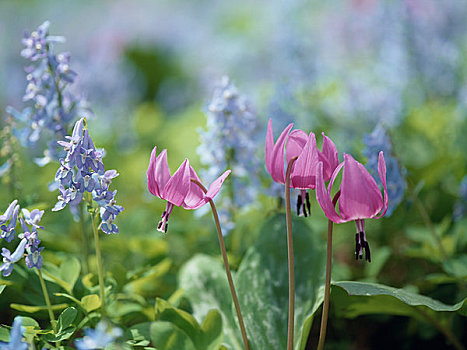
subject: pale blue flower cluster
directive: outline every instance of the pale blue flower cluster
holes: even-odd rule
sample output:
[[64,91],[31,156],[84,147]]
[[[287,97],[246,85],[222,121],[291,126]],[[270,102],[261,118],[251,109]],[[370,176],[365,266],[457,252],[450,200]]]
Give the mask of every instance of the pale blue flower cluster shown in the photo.
[[25,332],[25,328],[22,325],[22,319],[20,316],[16,316],[13,322],[13,325],[10,332],[10,340],[7,342],[0,341],[0,350],[28,350],[28,343],[23,340],[23,333]]
[[467,212],[467,174],[462,180],[459,187],[459,197],[454,207],[454,211],[453,215],[455,220],[459,220],[466,216]]
[[43,137],[42,141],[48,141],[48,145],[43,158],[36,159],[37,164],[44,165],[53,160],[57,160],[59,156],[56,141],[61,139],[65,136],[70,125],[76,118],[78,112],[83,113],[86,108],[86,103],[84,99],[70,92],[68,86],[76,81],[77,73],[70,68],[70,53],[64,53],[54,54],[54,44],[64,42],[65,38],[48,35],[49,22],[47,20],[31,33],[26,33],[22,41],[25,47],[21,52],[22,56],[31,62],[25,67],[27,84],[23,100],[29,105],[20,112],[12,107],[7,107],[7,112],[15,118],[20,127],[15,132],[23,145],[36,148],[43,134],[52,134],[53,140],[48,136]]
[[[14,252],[12,253],[7,248],[2,248],[3,263],[0,267],[3,276],[9,276],[13,270],[14,264],[22,259],[26,253],[25,261],[28,268],[41,268],[43,260],[41,253],[44,247],[39,247],[40,241],[38,238],[37,228],[43,228],[39,224],[44,212],[37,209],[30,211],[24,208],[21,211],[22,217],[19,219],[23,233],[18,234],[18,238],[21,240]],[[16,237],[16,229],[20,207],[17,203],[19,201],[13,200],[7,209],[4,214],[0,215],[1,234],[0,237],[10,242]]]
[[66,153],[66,157],[60,159],[61,165],[55,176],[55,180],[58,184],[60,194],[57,202],[52,210],[57,211],[63,209],[68,204],[72,207],[76,208],[83,198],[85,192],[92,193],[92,199],[97,203],[100,208],[100,215],[102,220],[101,227],[102,231],[108,234],[120,232],[114,222],[119,213],[125,209],[122,206],[116,205],[115,196],[117,192],[109,189],[112,179],[119,175],[116,170],[111,170],[105,171],[102,159],[104,155],[104,150],[96,149],[87,129],[85,127],[85,119],[81,118],[74,125],[72,136],[66,136],[67,141],[57,141],[63,147]]
[[378,175],[378,157],[379,151],[383,151],[386,164],[386,170],[389,203],[386,216],[390,216],[397,207],[402,201],[404,197],[407,185],[405,178],[406,170],[400,165],[398,160],[393,154],[391,139],[382,124],[378,124],[375,128],[372,133],[364,136],[364,142],[365,146],[363,153],[368,159],[366,166],[374,176],[379,184],[380,180]]
[[97,324],[96,329],[86,329],[84,337],[75,341],[76,348],[79,350],[88,350],[103,349],[109,345],[115,342],[117,338],[121,337],[123,333],[121,329],[112,327],[103,321],[101,321]]
[[208,104],[205,112],[207,120],[206,129],[199,131],[201,143],[197,150],[202,162],[207,168],[202,174],[202,179],[207,182],[211,182],[226,169],[232,169],[232,176],[226,187],[226,193],[218,201],[220,215],[224,217],[224,227],[227,232],[233,228],[231,213],[241,207],[255,202],[257,197],[260,184],[257,169],[260,169],[260,160],[257,153],[261,146],[262,139],[259,135],[259,122],[247,99],[238,93],[237,89],[228,77],[223,77],[214,92],[211,100]]

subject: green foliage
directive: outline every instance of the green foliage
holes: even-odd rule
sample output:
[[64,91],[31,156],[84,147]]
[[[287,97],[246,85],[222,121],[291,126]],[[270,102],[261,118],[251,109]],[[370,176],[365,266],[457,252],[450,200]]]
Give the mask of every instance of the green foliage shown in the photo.
[[454,305],[447,305],[431,298],[402,289],[398,289],[379,284],[347,281],[333,282],[332,295],[332,302],[336,312],[346,317],[354,318],[361,315],[370,314],[383,314],[400,315],[423,319],[428,316],[437,318],[442,317],[442,313],[456,312],[461,309],[467,298],[460,302]]
[[211,257],[203,255],[197,255],[184,265],[179,273],[179,283],[193,307],[193,314],[199,322],[207,316],[211,309],[215,308],[219,311],[222,317],[223,324],[224,342],[232,349],[242,349],[242,342],[238,327],[234,317],[235,312],[232,305],[231,296],[226,276],[221,263],[217,260]]
[[[251,349],[280,348],[286,347],[286,342],[288,299],[288,278],[285,221],[285,215],[276,215],[265,223],[260,231],[258,240],[254,246],[250,248],[243,259],[235,279],[240,304],[245,322]],[[324,283],[324,247],[318,236],[314,234],[302,219],[293,219],[294,235],[294,252],[296,268],[295,331],[295,343],[297,349],[304,349],[313,318],[323,299],[321,290]],[[190,260],[182,269],[180,275],[180,284],[194,308],[194,315],[200,320],[210,308],[219,308],[223,317],[225,342],[231,349],[242,349],[243,346],[231,300],[230,292],[222,265],[216,259],[199,255]]]
[[96,294],[90,294],[92,295],[87,295],[82,298],[81,300],[81,304],[84,309],[88,312],[94,311],[94,310],[98,309],[101,305],[101,301],[98,295]]
[[[214,350],[218,349],[222,341],[222,320],[221,316],[217,310],[210,310],[200,326],[195,318],[187,312],[173,307],[165,301],[157,298],[155,310],[156,322],[152,323],[151,328],[151,338],[157,347],[163,349],[178,349],[175,345],[181,339],[188,344],[193,344],[193,349],[200,350]],[[171,335],[168,329],[172,329]],[[168,322],[172,326],[167,326]]]

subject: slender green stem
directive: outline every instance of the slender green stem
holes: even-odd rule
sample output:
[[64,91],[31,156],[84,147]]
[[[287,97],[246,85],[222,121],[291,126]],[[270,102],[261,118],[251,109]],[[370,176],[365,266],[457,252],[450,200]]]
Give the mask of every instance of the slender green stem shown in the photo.
[[97,221],[95,216],[96,215],[91,213],[91,217],[94,236],[95,245],[97,262],[98,274],[100,290],[101,306],[101,311],[102,315],[105,315],[105,295],[104,284],[103,269],[99,239],[97,224]]
[[[323,350],[325,341],[327,326],[328,315],[329,311],[330,293],[331,278],[332,262],[332,244],[333,222],[330,220],[328,220],[327,245],[326,271],[325,278],[325,286],[323,306],[322,316],[321,320],[319,340],[317,350]],[[339,190],[333,198],[333,205],[335,206],[340,194]]]
[[48,311],[51,325],[55,335],[56,333],[56,322],[54,314],[52,308],[49,296],[44,279],[43,278],[42,273],[40,269],[37,269],[40,282],[44,296]]
[[84,208],[83,202],[81,202],[80,205],[80,223],[81,231],[83,238],[83,257],[82,255],[83,263],[83,271],[86,275],[89,271],[89,239],[87,229],[86,231],[85,212],[86,212]]
[[[231,273],[227,255],[224,241],[220,223],[217,211],[214,203],[211,199],[209,202],[211,207],[217,231],[219,242],[224,264],[229,285],[237,315],[242,336],[244,344],[246,350],[249,350],[248,340],[244,323],[240,308]],[[191,179],[191,181],[200,187],[206,194],[207,190],[199,181],[195,179]]]
[[285,194],[287,233],[288,259],[289,290],[289,302],[288,323],[288,327],[287,350],[293,350],[294,338],[294,305],[295,297],[294,274],[294,259],[293,246],[292,223],[291,213],[290,196],[290,176],[292,168],[293,163],[297,160],[297,157],[293,157],[289,162],[287,167],[285,181]]

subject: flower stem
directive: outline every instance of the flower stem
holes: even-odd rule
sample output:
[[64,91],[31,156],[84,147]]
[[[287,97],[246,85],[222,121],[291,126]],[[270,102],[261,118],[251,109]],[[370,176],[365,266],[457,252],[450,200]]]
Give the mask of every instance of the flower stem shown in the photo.
[[98,274],[100,290],[101,306],[101,312],[104,317],[105,314],[105,293],[104,286],[103,269],[99,239],[97,224],[97,221],[95,217],[95,214],[90,213],[91,215],[92,224],[94,236],[95,245],[97,262]]
[[288,259],[289,290],[289,301],[288,324],[287,350],[293,350],[294,338],[294,307],[295,293],[294,288],[294,261],[293,246],[292,223],[291,213],[290,196],[290,176],[292,168],[293,163],[297,160],[297,157],[293,157],[289,162],[287,167],[285,181],[285,194],[287,233]]
[[43,278],[41,270],[36,268],[38,273],[39,278],[43,293],[44,297],[47,307],[49,315],[50,321],[54,334],[56,334],[56,322],[54,314],[52,308],[49,296],[44,279]]
[[80,204],[80,221],[81,231],[83,238],[83,257],[82,255],[83,263],[83,273],[86,274],[89,272],[89,240],[88,233],[86,229],[85,215],[85,211],[82,201]]
[[[331,278],[332,262],[332,242],[333,222],[330,220],[328,220],[327,245],[326,269],[325,280],[325,288],[324,295],[322,316],[321,320],[319,340],[317,350],[323,350],[325,341],[327,326],[328,315],[329,311],[330,293]],[[338,191],[333,199],[333,205],[335,206],[340,195],[340,191]]]
[[[236,311],[243,340],[244,344],[246,350],[249,350],[248,340],[244,324],[243,318],[241,312],[239,303],[235,289],[231,273],[227,255],[225,245],[221,228],[217,211],[214,202],[211,200],[209,200],[213,215],[217,231],[219,242],[224,264],[227,277],[229,285]],[[191,179],[191,181],[200,187],[205,194],[207,190],[197,179]]]

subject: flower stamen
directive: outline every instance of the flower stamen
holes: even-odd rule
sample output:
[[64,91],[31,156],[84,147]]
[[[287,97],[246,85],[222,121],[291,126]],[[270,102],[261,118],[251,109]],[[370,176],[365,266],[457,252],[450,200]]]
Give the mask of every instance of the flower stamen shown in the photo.
[[167,233],[168,228],[168,224],[169,218],[173,209],[174,205],[172,203],[168,202],[167,203],[166,210],[162,213],[161,218],[162,219],[158,222],[157,229],[159,231],[165,233]]

